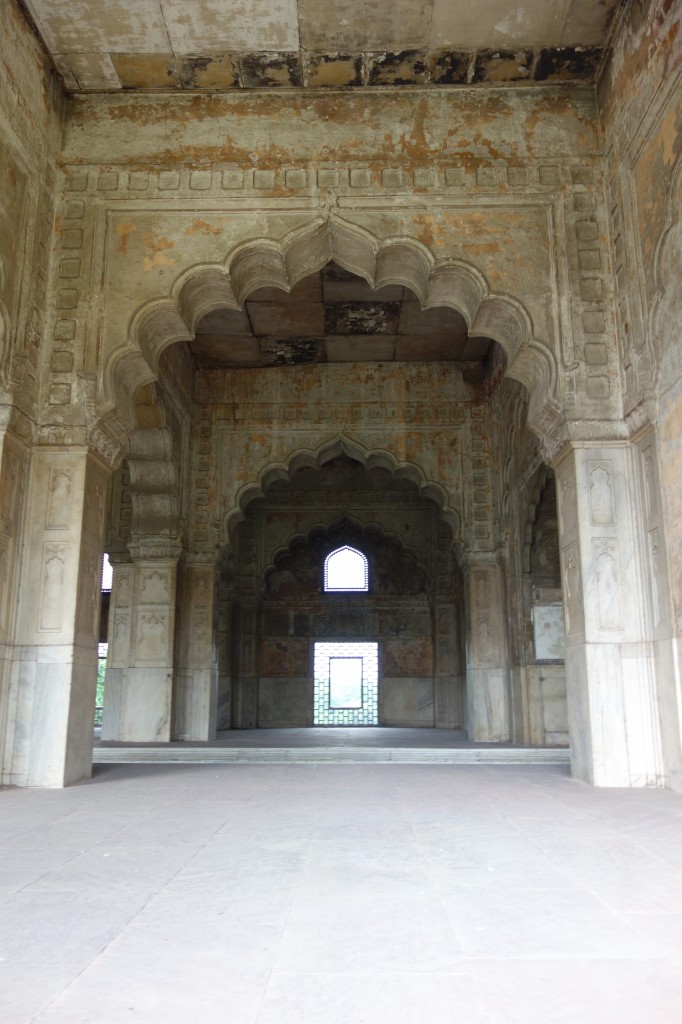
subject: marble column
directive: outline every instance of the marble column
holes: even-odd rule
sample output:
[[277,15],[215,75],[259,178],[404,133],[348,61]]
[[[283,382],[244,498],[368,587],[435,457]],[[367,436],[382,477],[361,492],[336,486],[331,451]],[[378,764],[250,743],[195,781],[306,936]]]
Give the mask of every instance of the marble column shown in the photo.
[[508,742],[511,738],[510,705],[504,590],[501,566],[490,556],[470,555],[465,574],[467,601],[468,640],[467,645],[467,727],[470,740],[477,742]]
[[566,639],[566,675],[573,776],[598,786],[640,786],[658,784],[661,774],[659,722],[656,707],[655,665],[649,640],[650,630],[645,590],[640,529],[639,496],[632,447],[626,442],[571,444],[557,460],[556,468]]
[[[11,756],[14,734],[11,683],[16,615],[16,603],[19,580],[19,562],[24,521],[24,505],[30,450],[26,442],[10,431],[2,432],[3,423],[0,427],[0,443],[2,447],[2,459],[0,465],[0,766],[3,782],[11,782]],[[15,690],[13,697],[18,697]]]
[[461,690],[462,686],[461,663],[458,640],[457,617],[458,610],[453,601],[437,603],[434,609],[435,634],[434,639],[434,654],[435,668],[434,679],[435,727],[447,729],[458,728],[462,725],[462,709]]
[[35,448],[31,456],[24,528],[24,546],[12,668],[11,697],[14,726],[6,754],[5,782],[15,785],[61,787],[87,777],[91,774],[93,725],[96,690],[102,551],[110,469],[96,456],[82,447]]
[[109,646],[105,690],[102,739],[129,742],[162,742],[171,740],[174,651],[176,583],[178,557],[135,558],[129,563],[114,563],[114,579],[109,619]]
[[179,602],[177,657],[174,688],[174,737],[180,740],[215,740],[218,690],[218,668],[216,644],[216,569],[214,564],[186,563],[182,566]]
[[234,608],[232,643],[233,647],[234,676],[233,681],[232,728],[256,728],[258,718],[257,629],[258,611],[256,605],[241,603]]

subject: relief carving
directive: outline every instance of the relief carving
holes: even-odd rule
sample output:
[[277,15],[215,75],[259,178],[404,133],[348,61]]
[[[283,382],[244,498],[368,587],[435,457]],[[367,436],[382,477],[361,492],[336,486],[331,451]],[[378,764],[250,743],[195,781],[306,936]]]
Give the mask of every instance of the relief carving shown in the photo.
[[44,630],[58,630],[62,629],[63,613],[63,591],[65,572],[65,560],[66,544],[46,544],[44,548],[41,597],[39,612],[39,629]]
[[644,488],[644,494],[646,514],[647,518],[649,518],[657,513],[655,469],[653,447],[649,445],[642,453],[642,472]]
[[208,582],[205,575],[195,575],[192,588],[192,600],[195,605],[206,605],[208,600]]
[[2,515],[5,519],[12,520],[16,517],[16,512],[15,505],[19,472],[19,461],[17,457],[10,453],[6,458],[2,497]]
[[560,494],[559,507],[561,531],[564,537],[568,534],[574,532],[577,524],[576,511],[576,490],[574,473],[571,469],[561,477],[559,485]]
[[595,575],[599,624],[601,629],[622,629],[621,586],[618,547],[617,539],[597,539],[592,541],[593,555],[593,563]]
[[612,525],[615,520],[615,514],[613,488],[612,464],[608,462],[602,463],[589,463],[589,493],[591,522],[595,525]]
[[661,547],[658,528],[650,532],[648,537],[649,545],[650,576],[652,599],[652,620],[655,628],[661,624],[662,617],[661,602],[661,585],[663,570],[661,554]]
[[165,662],[167,646],[167,623],[165,619],[153,613],[141,613],[137,625],[136,649],[137,660],[144,661]]
[[113,629],[111,632],[112,639],[111,643],[112,647],[111,655],[112,665],[122,665],[127,664],[129,651],[129,618],[127,613],[117,613],[114,618]]
[[85,563],[80,582],[82,595],[79,609],[78,624],[81,631],[94,636],[98,630],[101,573],[99,556],[93,551],[87,551],[85,555]]
[[53,469],[50,475],[46,519],[46,529],[62,529],[69,528],[72,502],[72,475],[71,470]]
[[582,602],[580,569],[578,559],[578,546],[574,543],[564,552],[564,584],[566,633],[569,634],[580,631],[582,627]]
[[9,582],[10,546],[10,541],[6,538],[0,538],[0,631],[4,632],[6,628],[5,618],[6,620],[7,594]]
[[104,489],[102,481],[96,479],[91,481],[86,490],[85,501],[85,524],[87,529],[99,537],[102,533],[104,522]]
[[206,622],[205,615],[196,615],[193,619],[192,626],[191,645],[193,654],[199,661],[205,658],[209,637],[209,633],[208,626]]
[[154,571],[143,576],[140,594],[140,603],[167,603],[170,595],[169,590],[169,585],[167,577],[159,572]]
[[116,584],[116,605],[122,607],[128,607],[130,604],[130,593],[131,583],[130,576],[127,574],[123,575],[119,575]]

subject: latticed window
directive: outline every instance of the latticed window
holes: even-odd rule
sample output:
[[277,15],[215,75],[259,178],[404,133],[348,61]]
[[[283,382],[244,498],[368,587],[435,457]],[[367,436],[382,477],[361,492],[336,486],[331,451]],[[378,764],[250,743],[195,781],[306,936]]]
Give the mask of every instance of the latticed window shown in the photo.
[[368,564],[367,557],[355,548],[345,545],[331,552],[324,561],[324,592],[350,591],[359,592],[367,592],[369,583]]

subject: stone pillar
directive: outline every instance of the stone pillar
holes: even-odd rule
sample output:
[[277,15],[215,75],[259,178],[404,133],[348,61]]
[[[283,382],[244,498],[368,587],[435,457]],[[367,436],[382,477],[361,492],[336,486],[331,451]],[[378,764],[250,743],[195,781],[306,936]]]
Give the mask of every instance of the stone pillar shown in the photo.
[[509,742],[511,735],[509,682],[509,671],[507,662],[506,623],[503,580],[501,566],[489,557],[471,555],[466,573],[468,635],[467,654],[467,692],[468,732],[470,740],[477,742]]
[[121,556],[110,553],[109,558],[112,568],[112,586],[110,599],[107,642],[108,640],[101,736],[101,740],[116,741],[120,739],[123,696],[125,674],[130,662],[132,599],[134,588],[135,568],[128,556],[122,561]]
[[3,435],[0,426],[0,443],[2,447],[2,458],[0,472],[0,766],[3,782],[10,783],[12,741],[14,733],[10,703],[12,666],[21,545],[24,522],[24,506],[30,451],[25,441],[9,431]]
[[562,453],[556,465],[566,640],[566,675],[573,776],[598,786],[639,786],[657,784],[661,774],[659,729],[657,717],[653,658],[647,641],[648,627],[638,522],[638,497],[631,446],[626,441],[597,444],[574,444]]
[[59,788],[87,777],[91,774],[93,729],[97,671],[97,649],[101,585],[101,566],[109,469],[98,457],[81,447],[34,449],[30,464],[24,536],[24,544],[11,689],[12,716],[16,720],[7,755],[6,783]]
[[436,728],[451,729],[461,727],[462,719],[461,685],[462,685],[457,624],[457,609],[452,600],[436,604],[434,611],[434,659],[435,665],[434,682],[435,724]]
[[218,690],[218,669],[216,645],[216,591],[215,564],[183,564],[179,604],[177,658],[175,677],[174,737],[180,740],[215,740]]
[[109,623],[109,643],[102,732],[102,739],[129,742],[162,742],[171,740],[177,555],[170,557],[134,558],[132,562],[115,564]]
[[234,661],[232,647],[233,623],[233,608],[234,598],[231,592],[224,592],[222,579],[219,588],[218,610],[217,643],[218,677],[217,712],[217,730],[230,729],[232,725],[232,674]]
[[233,713],[232,728],[255,728],[257,724],[258,710],[257,625],[258,613],[256,605],[240,604],[235,607],[233,622],[233,661],[234,667],[233,690]]

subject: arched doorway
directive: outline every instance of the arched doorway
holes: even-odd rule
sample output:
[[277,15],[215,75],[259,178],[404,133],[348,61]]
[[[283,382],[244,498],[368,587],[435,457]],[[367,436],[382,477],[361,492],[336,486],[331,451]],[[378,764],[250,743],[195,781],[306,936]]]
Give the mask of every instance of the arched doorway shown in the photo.
[[[464,725],[463,578],[456,561],[451,530],[434,501],[420,493],[416,483],[381,466],[366,467],[343,452],[314,467],[302,466],[266,488],[263,496],[251,502],[234,534],[230,563],[223,585],[232,591],[229,661],[233,669],[232,680],[221,689],[218,727],[301,727],[315,724],[315,657],[319,644],[378,644],[378,695],[376,724],[400,727],[460,728]],[[349,586],[325,586],[329,555],[341,549],[356,551],[367,563],[367,577]],[[257,643],[252,676],[239,665],[245,625]]]

